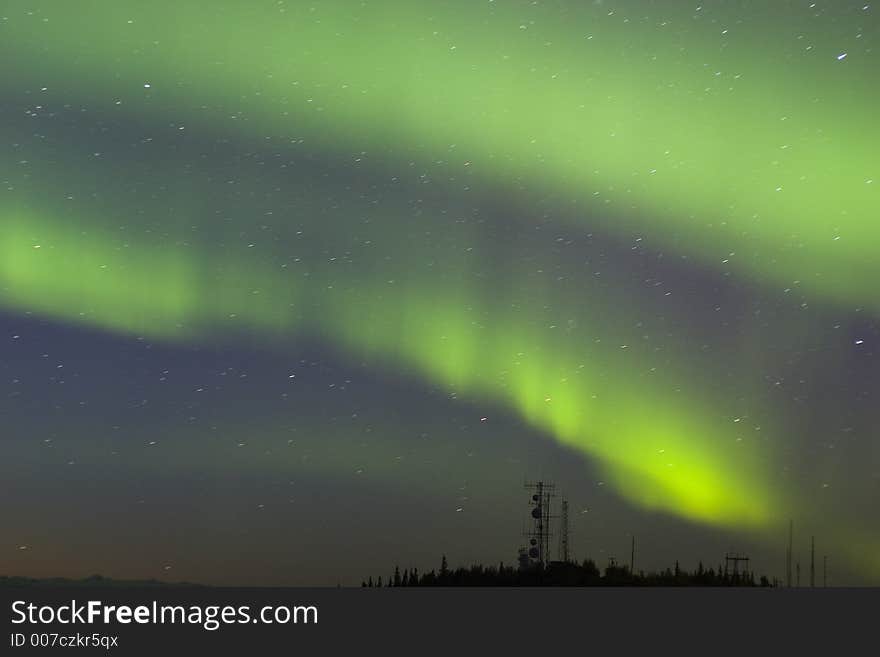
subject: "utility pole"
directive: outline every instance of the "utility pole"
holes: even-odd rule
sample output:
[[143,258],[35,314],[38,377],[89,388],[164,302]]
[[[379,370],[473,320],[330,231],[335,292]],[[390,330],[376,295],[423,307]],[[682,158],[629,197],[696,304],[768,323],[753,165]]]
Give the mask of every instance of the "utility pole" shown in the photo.
[[738,553],[732,553],[728,552],[725,556],[725,574],[728,574],[728,567],[731,562],[733,565],[733,576],[738,577],[740,573],[739,563],[744,563],[743,575],[748,575],[749,571],[749,557]]

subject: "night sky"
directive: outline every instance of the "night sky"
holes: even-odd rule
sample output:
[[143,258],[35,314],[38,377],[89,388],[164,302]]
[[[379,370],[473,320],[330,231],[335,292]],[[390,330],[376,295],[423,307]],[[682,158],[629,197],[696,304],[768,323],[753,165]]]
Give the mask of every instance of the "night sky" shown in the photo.
[[727,550],[748,553],[757,572],[783,578],[789,520],[805,583],[811,535],[829,564],[829,584],[880,584],[880,321],[880,131],[877,124],[880,21],[871,2],[381,0],[315,3],[260,1],[41,2],[9,0],[0,14],[0,575],[148,578],[230,584],[352,584],[400,566],[431,570],[445,552],[451,564],[514,562],[529,510],[523,480],[551,479],[570,502],[573,554],[628,562],[631,535],[637,536],[636,568],[717,566]]

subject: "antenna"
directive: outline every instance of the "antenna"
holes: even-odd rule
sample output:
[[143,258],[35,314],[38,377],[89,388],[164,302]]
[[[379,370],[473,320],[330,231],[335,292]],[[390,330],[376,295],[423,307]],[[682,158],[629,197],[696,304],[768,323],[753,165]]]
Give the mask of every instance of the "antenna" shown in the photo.
[[540,481],[533,483],[526,482],[524,487],[533,493],[530,500],[533,528],[525,534],[529,537],[528,557],[534,562],[540,563],[542,566],[546,566],[549,560],[550,550],[550,540],[553,534],[550,530],[551,512],[551,501],[555,494],[555,484]]
[[560,561],[564,563],[568,563],[570,559],[569,548],[569,529],[568,506],[568,501],[564,499],[561,502],[560,531],[560,535],[558,555]]
[[810,575],[810,587],[813,588],[815,587],[815,540],[814,536],[811,536],[811,552]]
[[789,537],[786,555],[786,579],[787,587],[791,589],[792,583],[792,550],[793,528],[793,521],[790,519],[789,528]]
[[798,562],[797,561],[796,566],[797,587],[800,587],[800,563]]

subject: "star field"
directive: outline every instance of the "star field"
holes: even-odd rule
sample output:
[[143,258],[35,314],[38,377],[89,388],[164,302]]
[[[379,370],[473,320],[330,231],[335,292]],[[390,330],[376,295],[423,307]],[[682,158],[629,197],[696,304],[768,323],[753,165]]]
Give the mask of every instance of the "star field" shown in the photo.
[[0,569],[11,574],[140,576],[231,583],[350,583],[395,561],[429,568],[442,551],[456,561],[513,561],[524,511],[522,478],[553,478],[581,513],[573,526],[574,552],[600,559],[623,551],[635,532],[650,561],[712,559],[729,549],[750,552],[763,571],[780,574],[789,519],[804,551],[811,535],[834,566],[835,583],[876,583],[880,577],[880,529],[873,504],[880,491],[877,259],[880,166],[875,8],[863,2],[399,2],[172,2],[70,4],[12,1],[0,11],[0,470],[13,493],[2,502],[5,530]]

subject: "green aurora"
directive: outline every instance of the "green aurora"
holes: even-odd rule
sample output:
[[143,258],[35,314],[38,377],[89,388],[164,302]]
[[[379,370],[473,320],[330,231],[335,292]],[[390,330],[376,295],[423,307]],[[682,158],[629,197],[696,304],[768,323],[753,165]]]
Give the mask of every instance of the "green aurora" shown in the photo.
[[[796,2],[764,3],[735,3],[706,3],[698,12],[690,2],[648,11],[637,1],[611,11],[600,4],[566,11],[551,3],[391,2],[351,3],[159,3],[143,5],[93,2],[73,5],[8,3],[2,23],[3,76],[11,82],[25,75],[68,101],[214,126],[220,131],[304,137],[355,153],[392,152],[398,158],[469,163],[488,181],[516,181],[532,195],[553,194],[610,215],[607,229],[643,232],[715,265],[724,258],[743,273],[787,288],[793,281],[841,303],[875,304],[873,281],[880,175],[874,114],[879,90],[868,81],[874,56],[868,46],[840,61],[837,56],[871,37],[873,25],[859,3],[845,3],[828,21]],[[792,43],[805,50],[793,57]]]
[[[797,3],[681,3],[663,9],[634,2],[567,9],[554,3],[389,2],[304,4],[279,2],[158,2],[7,3],[0,17],[0,66],[4,88],[35,114],[82,110],[81,123],[129,122],[173,152],[89,157],[86,137],[61,130],[50,143],[30,132],[25,119],[4,122],[6,194],[0,202],[0,304],[8,309],[170,342],[229,341],[242,332],[262,335],[269,350],[299,336],[326,341],[350,357],[426,379],[471,400],[499,403],[562,444],[596,459],[620,495],[637,505],[773,540],[786,519],[810,514],[798,490],[775,480],[779,443],[752,435],[736,419],[743,406],[762,421],[764,436],[786,432],[786,417],[775,417],[748,372],[762,351],[725,354],[732,381],[714,385],[705,359],[689,353],[699,328],[683,321],[661,351],[641,337],[640,316],[662,311],[661,303],[630,288],[610,291],[586,279],[587,269],[544,245],[530,253],[528,239],[499,245],[491,232],[452,221],[470,211],[471,199],[431,199],[414,219],[405,203],[370,204],[354,190],[337,190],[342,206],[329,211],[319,177],[227,159],[194,162],[211,136],[284,153],[302,141],[380,172],[416,165],[448,189],[504,190],[531,213],[550,208],[576,239],[597,232],[622,243],[637,239],[773,295],[795,287],[805,302],[835,311],[857,307],[877,315],[875,246],[880,240],[880,134],[876,127],[877,85],[867,84],[878,57],[866,45],[876,29],[855,4],[840,9],[839,20],[823,23]],[[838,547],[880,577],[877,537],[843,515],[834,525]],[[266,219],[262,199],[287,185],[286,210]],[[796,335],[802,328],[792,313],[774,332]],[[222,187],[232,177],[240,196]]]

